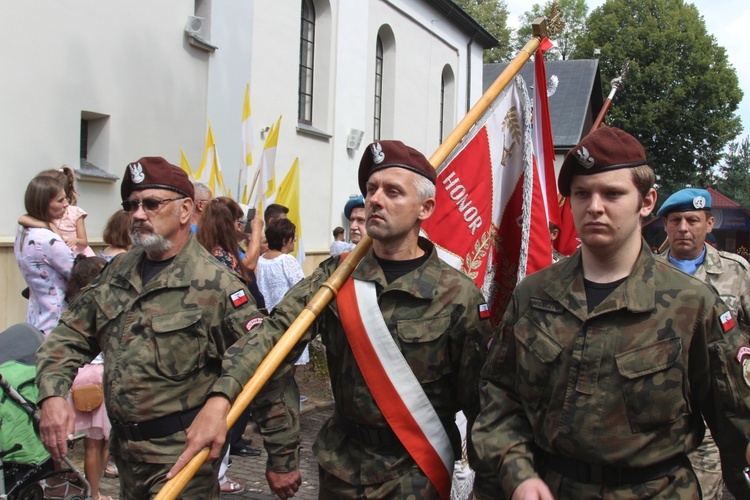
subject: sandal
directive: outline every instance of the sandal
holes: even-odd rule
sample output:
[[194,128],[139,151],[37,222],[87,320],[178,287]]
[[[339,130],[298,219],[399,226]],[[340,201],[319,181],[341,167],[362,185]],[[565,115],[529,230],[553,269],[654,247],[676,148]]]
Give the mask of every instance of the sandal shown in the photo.
[[245,487],[239,483],[228,479],[224,484],[220,485],[220,494],[237,494],[241,493],[245,491]]
[[109,460],[105,469],[104,473],[104,477],[112,479],[113,478],[117,478],[119,475],[118,470],[116,466],[112,460]]

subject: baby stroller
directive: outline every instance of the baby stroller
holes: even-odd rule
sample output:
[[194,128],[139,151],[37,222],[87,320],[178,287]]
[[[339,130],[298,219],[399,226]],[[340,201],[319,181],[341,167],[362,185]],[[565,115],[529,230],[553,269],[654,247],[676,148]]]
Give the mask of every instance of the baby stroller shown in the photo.
[[[2,389],[0,396],[0,500],[41,500],[45,498],[58,498],[62,500],[93,500],[90,494],[90,487],[84,476],[66,456],[63,460],[65,468],[54,471],[53,460],[43,446],[37,432],[39,416],[35,402],[37,398],[37,388],[34,383],[35,373],[35,355],[44,338],[41,332],[29,324],[17,324],[0,333],[0,385]],[[45,495],[44,487],[49,481],[51,490],[62,492],[61,496]]]

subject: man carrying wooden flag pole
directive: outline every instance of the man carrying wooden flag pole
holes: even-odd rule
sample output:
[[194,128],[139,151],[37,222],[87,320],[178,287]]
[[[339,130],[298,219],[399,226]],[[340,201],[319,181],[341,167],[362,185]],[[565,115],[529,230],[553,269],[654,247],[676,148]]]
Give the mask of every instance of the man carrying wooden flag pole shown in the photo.
[[[305,335],[351,273],[361,260],[368,255],[373,240],[365,234],[355,249],[341,262],[339,266],[318,288],[303,310],[255,370],[256,363],[246,368],[243,379],[252,376],[239,394],[228,415],[225,408],[219,408],[221,415],[227,414],[225,422],[212,421],[193,426],[187,431],[191,444],[168,475],[169,481],[156,498],[160,500],[175,498],[190,478],[210,455],[217,456],[223,437],[221,432],[212,432],[214,426],[232,425],[244,409],[268,382],[277,369],[298,345],[299,340]],[[535,35],[479,100],[438,149],[430,158],[429,163],[434,167],[442,163],[454,148],[534,52],[546,30],[545,22],[541,18],[534,21]],[[259,342],[265,342],[263,336],[247,335],[245,342],[253,342],[257,347],[257,355],[261,357],[269,345],[261,346]],[[286,481],[287,485],[283,490],[283,498],[293,495],[298,483]],[[375,216],[377,226],[386,220],[382,214]],[[488,309],[479,303],[477,312],[484,315]],[[208,400],[213,404],[221,402],[222,396]],[[334,375],[343,378],[350,377],[348,373]],[[199,449],[206,444],[211,444],[212,448]],[[209,411],[204,416],[208,418],[213,414]],[[415,322],[414,327],[420,329]]]
[[[320,498],[436,498],[449,499],[454,458],[461,454],[460,435],[453,418],[462,409],[471,423],[478,410],[478,378],[491,330],[485,302],[472,281],[439,259],[432,243],[418,235],[422,222],[433,214],[436,171],[422,154],[398,141],[379,141],[367,147],[359,166],[359,188],[365,196],[367,234],[374,240],[371,248],[338,293],[338,297],[325,308],[287,359],[296,359],[312,336],[320,335],[326,348],[332,389],[336,403],[334,414],[320,431],[315,446],[320,473]],[[173,470],[179,470],[191,455],[210,443],[212,456],[218,457],[226,432],[226,416],[231,403],[263,357],[339,265],[342,255],[326,260],[312,275],[294,286],[264,322],[228,351],[223,367],[225,374],[214,387],[207,402],[188,431],[188,445]],[[282,498],[292,497],[301,483],[298,461],[299,426],[293,413],[281,412],[273,431],[262,430],[269,455],[268,481],[273,492]],[[291,365],[285,362],[264,390],[266,400],[275,393],[277,405],[296,400],[291,379]]]

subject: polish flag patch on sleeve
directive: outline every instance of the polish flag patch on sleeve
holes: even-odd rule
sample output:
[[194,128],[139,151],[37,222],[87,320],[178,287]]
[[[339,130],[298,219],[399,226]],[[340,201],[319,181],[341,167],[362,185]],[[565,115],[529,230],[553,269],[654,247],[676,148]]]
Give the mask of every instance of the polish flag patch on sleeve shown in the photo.
[[723,314],[720,317],[721,324],[722,328],[725,333],[732,329],[735,325],[735,321],[731,314],[732,313],[728,311]]
[[230,295],[230,298],[235,308],[236,308],[248,302],[248,298],[244,290],[240,289]]
[[489,307],[487,303],[483,303],[478,306],[478,310],[479,316],[482,319],[489,319],[490,317],[490,311]]

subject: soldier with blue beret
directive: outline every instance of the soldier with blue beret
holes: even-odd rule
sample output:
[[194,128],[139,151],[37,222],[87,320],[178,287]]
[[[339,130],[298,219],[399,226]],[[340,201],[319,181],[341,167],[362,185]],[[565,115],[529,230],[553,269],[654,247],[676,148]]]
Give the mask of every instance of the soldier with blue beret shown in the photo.
[[366,226],[364,196],[360,195],[354,198],[350,198],[347,202],[344,209],[344,214],[350,223],[349,230],[349,240],[352,245],[356,245],[366,233]]
[[590,133],[566,155],[559,177],[559,192],[570,196],[572,215],[582,244],[578,251],[567,259],[526,277],[515,289],[502,322],[496,330],[482,375],[480,413],[472,429],[476,476],[474,494],[479,498],[559,499],[634,498],[700,498],[700,487],[686,455],[699,445],[704,433],[704,416],[721,450],[726,483],[737,498],[747,498],[750,490],[742,477],[750,429],[750,348],[733,315],[712,288],[653,255],[641,234],[641,219],[649,215],[656,204],[655,175],[637,138],[619,129],[604,126]]
[[[112,424],[109,448],[119,470],[121,500],[152,498],[166,482],[166,474],[185,446],[186,430],[201,408],[210,389],[221,374],[221,360],[226,349],[264,319],[241,280],[200,245],[190,229],[194,204],[194,186],[185,173],[161,157],[144,157],[127,165],[121,186],[122,208],[131,214],[131,236],[133,249],[116,257],[70,305],[37,354],[37,363],[42,441],[55,458],[67,454],[66,440],[73,430],[74,417],[66,398],[77,369],[103,352],[104,372],[103,388],[107,412]],[[217,477],[219,462],[204,464],[184,491],[185,498],[218,499],[220,495]]]
[[687,188],[678,191],[670,196],[664,203],[657,213],[657,217],[664,217],[673,212],[703,211],[710,212],[712,204],[712,196],[708,190],[696,188]]
[[[663,252],[661,256],[683,271],[713,286],[735,316],[748,320],[750,311],[750,266],[744,258],[733,253],[718,250],[706,242],[714,227],[715,219],[711,212],[712,206],[712,196],[707,189],[687,188],[675,192],[664,203],[656,215],[663,217],[669,243],[669,248]],[[688,455],[700,482],[703,495],[706,499],[722,498],[724,486],[722,479],[721,461],[718,448],[708,428],[702,444]]]
[[345,205],[344,210],[344,214],[347,220],[350,220],[351,218],[352,211],[357,208],[362,208],[363,210],[365,206],[364,203],[364,198],[362,194],[357,196],[349,199]]

